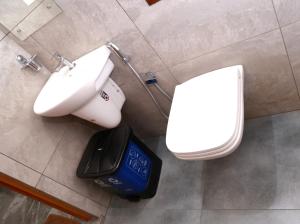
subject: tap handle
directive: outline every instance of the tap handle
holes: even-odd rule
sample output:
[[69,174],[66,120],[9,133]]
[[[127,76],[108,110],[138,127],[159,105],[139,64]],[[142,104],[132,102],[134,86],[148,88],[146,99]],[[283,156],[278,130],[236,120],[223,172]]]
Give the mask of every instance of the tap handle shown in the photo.
[[29,67],[33,70],[35,71],[39,71],[41,69],[41,65],[35,60],[36,56],[37,55],[34,55],[30,58],[28,59],[26,58],[22,55],[17,55],[16,60],[20,63],[22,67],[21,68],[23,69],[27,67]]
[[56,60],[61,61],[63,60],[63,57],[60,53],[56,52],[55,52],[53,56]]
[[22,65],[26,65],[28,61],[23,55],[17,55],[16,60]]
[[64,65],[65,67],[65,65],[69,67],[70,70],[74,68],[76,65],[75,63],[70,61],[57,52],[55,52],[53,56],[55,59],[59,61],[59,62],[56,68],[55,69],[56,72],[60,70]]
[[57,72],[64,66],[63,61],[63,57],[60,53],[56,52],[55,52],[53,56],[53,58],[57,60],[58,62],[58,63],[54,70]]

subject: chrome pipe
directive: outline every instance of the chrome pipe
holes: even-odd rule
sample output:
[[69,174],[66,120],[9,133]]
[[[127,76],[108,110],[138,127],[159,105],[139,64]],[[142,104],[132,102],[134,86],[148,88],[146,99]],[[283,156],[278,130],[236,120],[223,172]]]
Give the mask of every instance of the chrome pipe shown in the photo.
[[123,62],[123,63],[127,65],[139,81],[145,89],[149,95],[159,111],[164,118],[168,120],[168,115],[165,113],[157,100],[148,87],[143,80],[140,75],[135,69],[129,62],[129,57],[126,56],[122,54],[120,50],[116,45],[111,42],[108,42],[106,45],[110,50],[120,58]]
[[153,85],[157,88],[159,92],[160,92],[171,102],[172,102],[172,98],[169,96],[167,92],[162,89],[158,83],[154,83]]
[[127,64],[132,71],[135,75],[146,90],[152,99],[160,113],[162,114],[162,116],[168,120],[168,116],[163,110],[157,100],[148,87],[140,76],[139,74],[132,66],[128,61]]

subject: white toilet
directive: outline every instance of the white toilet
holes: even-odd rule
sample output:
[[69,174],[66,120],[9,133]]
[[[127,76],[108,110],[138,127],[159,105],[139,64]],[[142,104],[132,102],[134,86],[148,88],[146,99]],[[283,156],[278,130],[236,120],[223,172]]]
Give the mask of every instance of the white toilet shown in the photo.
[[186,160],[208,160],[226,156],[234,151],[239,145],[241,141],[243,133],[244,117],[244,108],[243,85],[244,77],[243,68],[240,64],[236,66],[228,67],[204,74],[189,80],[177,86],[176,87],[168,123],[166,138],[166,143],[169,150],[178,158]]

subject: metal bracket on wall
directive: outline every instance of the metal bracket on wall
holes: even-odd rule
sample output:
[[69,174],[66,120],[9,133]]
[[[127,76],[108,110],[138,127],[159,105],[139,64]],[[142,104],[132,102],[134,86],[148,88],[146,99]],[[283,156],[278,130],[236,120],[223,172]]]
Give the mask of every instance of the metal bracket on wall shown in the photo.
[[28,59],[26,58],[22,55],[18,55],[16,58],[16,60],[20,63],[22,67],[21,68],[23,69],[28,67],[32,69],[32,70],[37,72],[38,71],[41,69],[41,65],[35,60],[37,55],[34,55]]
[[151,5],[156,3],[161,0],[147,0],[145,1],[149,4],[147,5]]

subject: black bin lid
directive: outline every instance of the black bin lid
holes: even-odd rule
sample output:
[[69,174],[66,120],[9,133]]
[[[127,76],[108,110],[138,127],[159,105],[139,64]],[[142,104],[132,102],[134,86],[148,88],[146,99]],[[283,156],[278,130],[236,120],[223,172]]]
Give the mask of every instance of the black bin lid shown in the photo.
[[92,136],[89,142],[77,169],[77,176],[83,178],[97,178],[105,175],[109,175],[114,173],[118,168],[123,156],[124,152],[125,151],[132,132],[128,126],[122,126],[117,128],[98,132]]

